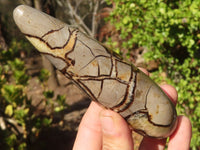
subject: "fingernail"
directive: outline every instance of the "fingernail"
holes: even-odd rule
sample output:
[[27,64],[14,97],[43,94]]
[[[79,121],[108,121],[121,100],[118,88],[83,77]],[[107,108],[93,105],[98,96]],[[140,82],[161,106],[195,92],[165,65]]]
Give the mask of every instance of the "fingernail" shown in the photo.
[[100,117],[100,119],[102,127],[103,132],[107,134],[112,134],[114,131],[114,121],[110,114],[108,113],[110,112],[103,112]]

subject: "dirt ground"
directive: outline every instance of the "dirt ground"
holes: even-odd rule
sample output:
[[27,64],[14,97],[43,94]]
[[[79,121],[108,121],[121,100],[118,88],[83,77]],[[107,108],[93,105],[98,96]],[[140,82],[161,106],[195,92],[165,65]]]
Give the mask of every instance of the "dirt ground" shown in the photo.
[[[69,80],[63,76],[60,72],[57,71],[57,75],[60,86],[54,90],[56,96],[58,94],[65,95],[66,95],[66,102],[69,106],[64,112],[64,116],[55,116],[54,118],[55,122],[57,121],[51,128],[43,129],[41,133],[39,135],[37,140],[33,143],[31,143],[31,149],[33,150],[37,149],[38,150],[42,149],[55,150],[71,150],[76,136],[79,124],[90,103],[90,99],[78,88]],[[41,68],[42,68],[41,64],[42,64],[40,55],[36,55],[36,56],[30,58],[26,60],[27,73],[32,76],[32,77],[29,82],[28,91],[28,96],[32,98],[32,101],[33,105],[37,105],[41,99],[43,90],[40,83],[39,82],[37,77]],[[135,145],[135,149],[137,150],[140,142],[141,142],[142,138],[143,137],[135,133],[133,133],[133,137]],[[42,104],[41,106],[40,104],[41,109],[43,108]],[[63,118],[63,121],[59,121],[62,120]]]

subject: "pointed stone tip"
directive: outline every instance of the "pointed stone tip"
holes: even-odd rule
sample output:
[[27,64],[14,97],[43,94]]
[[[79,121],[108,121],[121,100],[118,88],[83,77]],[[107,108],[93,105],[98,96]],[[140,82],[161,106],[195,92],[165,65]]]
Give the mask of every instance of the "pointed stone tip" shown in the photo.
[[27,6],[23,5],[20,5],[16,7],[13,12],[13,17],[15,21],[16,19],[24,14],[24,8]]
[[20,23],[22,18],[24,15],[26,10],[29,9],[29,6],[24,5],[20,5],[16,7],[13,12],[13,18],[16,24],[19,25],[19,23]]
[[57,30],[65,26],[65,24],[57,19],[48,15],[41,11],[26,5],[19,5],[14,9],[13,14],[14,21],[19,29],[23,34],[35,36],[40,37],[46,33],[52,30]]

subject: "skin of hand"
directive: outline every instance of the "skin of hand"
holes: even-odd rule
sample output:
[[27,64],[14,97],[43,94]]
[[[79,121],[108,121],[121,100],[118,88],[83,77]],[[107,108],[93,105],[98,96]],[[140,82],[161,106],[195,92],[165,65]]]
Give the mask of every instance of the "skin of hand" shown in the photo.
[[[87,111],[83,117],[79,127],[78,133],[74,145],[73,150],[134,150],[134,145],[132,137],[132,132],[129,127],[125,120],[117,113],[113,111],[104,108],[95,102],[91,102],[91,103]],[[183,116],[177,116],[178,124],[176,129],[172,135],[170,136],[168,146],[168,150],[179,150],[177,149],[185,150],[189,150],[190,143],[192,134],[190,121],[187,117]],[[156,139],[152,138],[144,137],[140,145],[140,150],[163,150],[165,147],[166,139]],[[161,87],[165,93],[169,96],[173,103],[176,104],[178,96],[175,88],[169,85],[162,85]],[[140,69],[144,72],[148,75],[148,72],[143,69]]]

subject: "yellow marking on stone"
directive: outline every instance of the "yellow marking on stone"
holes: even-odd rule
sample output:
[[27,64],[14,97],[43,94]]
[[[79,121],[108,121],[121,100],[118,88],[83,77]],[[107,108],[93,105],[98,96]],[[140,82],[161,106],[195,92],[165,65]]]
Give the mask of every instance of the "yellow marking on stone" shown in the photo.
[[65,53],[71,51],[73,48],[75,44],[76,40],[76,34],[77,32],[76,31],[71,34],[73,35],[71,35],[69,40],[66,46],[64,47]]
[[75,44],[76,40],[76,32],[72,32],[74,33],[71,35],[69,40],[67,44],[64,48],[51,49],[47,44],[39,39],[34,37],[30,37],[26,36],[27,39],[34,45],[37,50],[43,53],[51,54],[52,55],[56,57],[60,57],[64,59],[65,59],[65,54],[71,51],[73,48]]

